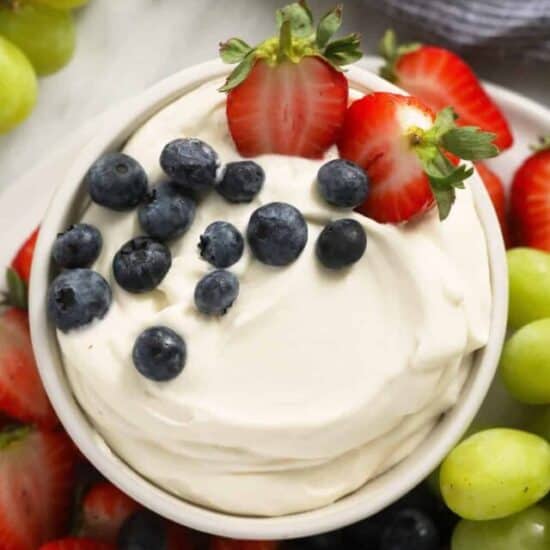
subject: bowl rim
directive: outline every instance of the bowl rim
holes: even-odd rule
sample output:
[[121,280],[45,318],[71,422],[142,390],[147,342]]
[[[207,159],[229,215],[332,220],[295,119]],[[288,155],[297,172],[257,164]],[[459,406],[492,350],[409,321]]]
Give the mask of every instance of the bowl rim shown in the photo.
[[[174,496],[140,475],[114,454],[96,432],[73,395],[65,375],[53,329],[48,322],[45,305],[48,285],[52,272],[50,256],[51,242],[71,217],[84,174],[91,163],[105,151],[119,148],[126,138],[148,118],[178,97],[209,80],[222,77],[228,73],[228,67],[217,60],[190,67],[167,78],[132,99],[132,108],[94,139],[73,162],[53,196],[42,223],[34,257],[30,288],[29,309],[32,341],[39,371],[47,393],[60,420],[67,432],[87,459],[110,481],[143,505],[176,522],[201,531],[230,538],[263,540],[296,538],[313,535],[343,527],[374,514],[405,494],[433,471],[469,426],[487,393],[495,373],[506,330],[508,299],[508,284],[505,251],[497,218],[487,193],[477,176],[471,181],[476,208],[485,233],[490,266],[492,297],[491,326],[487,345],[477,353],[476,360],[458,402],[412,454],[386,472],[353,493],[319,509],[277,517],[250,517],[230,514],[205,508]],[[406,94],[402,90],[365,69],[353,67],[346,73],[354,87],[364,92],[376,90]]]

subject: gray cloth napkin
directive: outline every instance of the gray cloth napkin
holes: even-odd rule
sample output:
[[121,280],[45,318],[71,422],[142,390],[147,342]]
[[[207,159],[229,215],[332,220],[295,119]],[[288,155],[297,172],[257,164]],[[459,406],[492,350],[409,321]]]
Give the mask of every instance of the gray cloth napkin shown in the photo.
[[373,7],[382,7],[389,16],[418,32],[423,41],[433,40],[440,44],[444,44],[469,55],[507,56],[550,62],[550,0],[368,0]]

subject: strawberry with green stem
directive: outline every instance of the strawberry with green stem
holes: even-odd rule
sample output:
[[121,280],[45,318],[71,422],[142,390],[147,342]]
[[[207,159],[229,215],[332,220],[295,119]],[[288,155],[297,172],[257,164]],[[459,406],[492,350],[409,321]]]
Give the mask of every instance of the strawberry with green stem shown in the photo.
[[342,22],[342,7],[338,6],[323,16],[316,29],[313,24],[313,17],[306,1],[288,5],[277,12],[278,35],[268,39],[253,48],[241,39],[233,38],[220,45],[220,55],[224,62],[238,64],[220,90],[228,93],[226,108],[228,125],[235,144],[241,155],[247,157],[270,153],[319,158],[337,139],[344,119],[348,101],[348,82],[342,71],[341,67],[359,59],[362,55],[359,48],[360,37],[355,33],[331,42],[332,37],[339,29]]
[[370,181],[370,192],[366,200],[357,210],[379,222],[392,223],[404,222],[426,211],[436,203],[441,221],[447,217],[455,200],[457,189],[464,189],[464,182],[473,174],[473,167],[462,164],[456,165],[449,159],[449,154],[467,160],[475,161],[496,156],[499,151],[493,143],[495,135],[473,127],[459,127],[455,125],[456,115],[451,107],[443,109],[437,116],[417,98],[389,93],[372,93],[353,103],[348,110],[338,145],[341,157],[356,162],[367,171]]
[[443,48],[415,43],[398,46],[394,31],[386,32],[380,44],[380,52],[386,63],[380,71],[381,76],[393,82],[421,100],[436,112],[448,106],[452,106],[458,115],[457,126],[477,126],[483,130],[495,133],[495,144],[503,151],[513,144],[513,137],[508,123],[500,109],[490,98],[470,66],[456,54]]

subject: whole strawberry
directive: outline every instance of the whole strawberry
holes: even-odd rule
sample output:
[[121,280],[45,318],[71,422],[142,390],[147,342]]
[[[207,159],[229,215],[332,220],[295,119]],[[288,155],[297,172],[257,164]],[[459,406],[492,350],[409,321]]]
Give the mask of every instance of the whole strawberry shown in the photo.
[[380,44],[380,52],[387,62],[380,72],[381,76],[393,82],[421,100],[433,110],[438,111],[448,106],[452,106],[458,115],[457,126],[476,126],[486,131],[496,133],[495,144],[501,151],[509,148],[513,142],[513,137],[508,123],[501,111],[488,95],[470,66],[456,54],[443,48],[420,44],[398,45],[393,31],[387,31]]
[[536,147],[534,152],[520,167],[514,177],[511,194],[511,215],[515,244],[536,248],[550,252],[550,136],[541,140],[540,146]]
[[340,28],[342,20],[342,7],[338,6],[323,16],[317,28],[313,27],[313,17],[305,1],[291,4],[277,11],[278,35],[266,40],[254,48],[235,37],[220,45],[220,55],[225,63],[239,63],[220,90],[228,93],[226,109],[229,128],[236,146],[241,155],[248,157],[269,153],[318,158],[336,141],[343,123],[348,101],[348,80],[341,71],[341,66],[354,62],[362,56],[359,47],[359,35],[353,34],[330,42],[331,38]]

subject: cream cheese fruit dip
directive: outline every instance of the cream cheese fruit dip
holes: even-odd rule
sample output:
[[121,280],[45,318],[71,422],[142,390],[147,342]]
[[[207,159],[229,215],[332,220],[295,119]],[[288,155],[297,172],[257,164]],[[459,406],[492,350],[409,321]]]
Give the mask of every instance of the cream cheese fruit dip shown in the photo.
[[[431,430],[441,414],[455,403],[470,369],[472,354],[486,343],[489,328],[490,286],[485,238],[469,189],[460,191],[450,216],[441,223],[435,210],[406,225],[380,224],[358,213],[348,214],[365,228],[369,243],[363,257],[348,271],[331,271],[318,264],[314,244],[325,223],[342,217],[342,210],[326,204],[316,188],[317,173],[322,164],[338,155],[332,149],[322,161],[268,154],[255,159],[267,175],[262,189],[251,203],[231,204],[215,191],[202,198],[189,231],[171,244],[172,269],[152,293],[130,294],[114,282],[111,265],[113,257],[125,242],[142,233],[135,211],[120,213],[92,203],[81,220],[101,229],[103,248],[93,267],[110,283],[114,300],[105,318],[79,330],[58,333],[66,372],[77,399],[111,449],[138,472],[170,492],[200,504],[238,514],[279,515],[321,507],[354,490],[411,453]],[[246,246],[242,258],[230,269],[240,278],[239,298],[224,316],[213,318],[198,312],[192,297],[197,281],[213,268],[200,257],[197,244],[207,225],[220,219],[231,223],[244,234],[251,214],[257,207],[278,200],[298,207],[308,223],[308,242],[297,261],[281,269],[258,262]],[[224,162],[240,160],[230,137],[225,117],[225,98],[217,92],[220,82],[209,82],[182,97],[151,118],[130,139],[124,152],[141,162],[152,184],[165,180],[158,162],[163,146],[177,137],[196,136],[212,146]],[[185,337],[188,357],[182,374],[169,382],[155,382],[142,377],[132,364],[132,348],[139,333],[153,325],[165,325]]]

